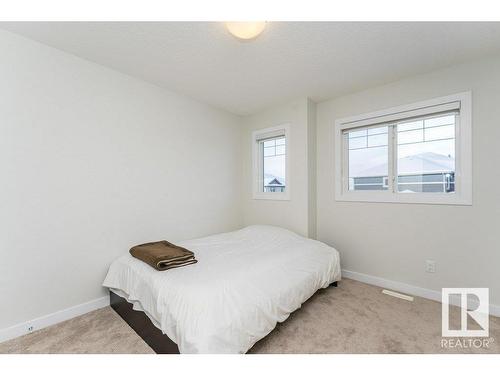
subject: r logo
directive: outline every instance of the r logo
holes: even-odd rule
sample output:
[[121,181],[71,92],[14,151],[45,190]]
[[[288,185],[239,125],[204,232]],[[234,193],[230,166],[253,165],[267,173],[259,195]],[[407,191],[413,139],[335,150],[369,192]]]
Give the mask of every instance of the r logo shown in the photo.
[[[489,337],[489,288],[442,288],[442,337]],[[450,296],[458,295],[460,299],[461,318],[460,323],[460,329],[450,329],[450,316],[449,312]],[[468,329],[467,322],[469,315],[482,329]],[[472,305],[472,297],[474,296],[478,299],[479,305],[473,310],[469,310],[469,306]]]

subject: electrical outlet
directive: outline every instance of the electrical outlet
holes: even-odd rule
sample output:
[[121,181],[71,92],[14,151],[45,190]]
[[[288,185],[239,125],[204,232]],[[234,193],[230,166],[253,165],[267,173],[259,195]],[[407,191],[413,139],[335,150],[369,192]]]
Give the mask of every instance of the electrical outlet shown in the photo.
[[435,273],[436,271],[436,262],[433,260],[426,260],[426,272],[431,273]]

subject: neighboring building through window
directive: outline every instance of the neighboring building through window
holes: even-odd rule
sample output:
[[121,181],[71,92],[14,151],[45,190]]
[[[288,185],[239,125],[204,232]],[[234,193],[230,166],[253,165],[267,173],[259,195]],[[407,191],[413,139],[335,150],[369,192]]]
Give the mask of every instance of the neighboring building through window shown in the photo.
[[348,119],[336,121],[336,199],[340,200],[418,203],[471,204],[471,155],[470,92],[452,96]]
[[283,179],[278,179],[280,178],[272,176],[267,178],[265,174],[264,176],[264,192],[284,192],[285,190],[285,183]]

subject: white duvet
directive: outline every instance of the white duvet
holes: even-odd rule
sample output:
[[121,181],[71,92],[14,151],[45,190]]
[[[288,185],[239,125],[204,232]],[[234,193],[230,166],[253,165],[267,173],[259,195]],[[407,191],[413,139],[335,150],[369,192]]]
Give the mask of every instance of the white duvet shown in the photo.
[[192,250],[198,260],[197,264],[165,271],[158,271],[127,254],[113,262],[103,284],[135,305],[134,309],[144,311],[158,328],[177,344],[181,353],[245,353],[259,340],[271,332],[278,322],[282,322],[296,309],[319,289],[328,287],[330,283],[340,280],[339,254],[336,250],[320,242],[304,238],[287,230],[270,226],[250,226],[240,230],[177,243],[178,245]]

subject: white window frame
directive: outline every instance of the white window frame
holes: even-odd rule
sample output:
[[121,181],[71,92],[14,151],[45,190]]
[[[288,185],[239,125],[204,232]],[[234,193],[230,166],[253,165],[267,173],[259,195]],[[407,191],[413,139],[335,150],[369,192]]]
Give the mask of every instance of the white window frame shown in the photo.
[[[276,126],[258,130],[252,132],[252,155],[253,165],[252,169],[253,199],[282,200],[290,200],[291,195],[290,190],[291,192],[290,159],[291,141],[290,134],[290,124],[284,124],[282,125]],[[285,165],[285,183],[286,183],[284,192],[267,192],[261,191],[263,171],[263,156],[259,146],[260,140],[264,138],[279,136],[280,134],[284,135],[286,142]]]
[[[365,202],[410,203],[423,204],[472,205],[472,95],[469,91],[456,94],[360,115],[353,116],[336,120],[334,132],[335,156],[335,200],[340,201]],[[351,191],[346,188],[348,180],[346,164],[346,148],[344,144],[343,132],[348,129],[352,129],[380,124],[389,124],[414,117],[434,114],[458,107],[460,112],[455,125],[455,193],[399,193],[395,191],[392,177],[396,176],[397,150],[394,150],[395,141],[394,127],[389,127],[389,141],[388,145],[389,159],[389,189],[385,191]]]

